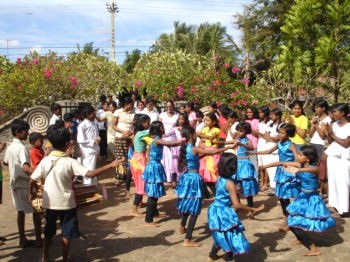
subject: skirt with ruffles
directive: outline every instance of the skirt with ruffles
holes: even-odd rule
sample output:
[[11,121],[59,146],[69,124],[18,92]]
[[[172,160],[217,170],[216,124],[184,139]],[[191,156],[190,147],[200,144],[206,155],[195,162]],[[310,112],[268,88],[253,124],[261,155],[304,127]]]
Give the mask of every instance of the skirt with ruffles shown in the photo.
[[208,224],[211,231],[215,246],[220,248],[227,252],[232,252],[234,255],[247,253],[250,249],[250,245],[244,235],[243,231],[245,230],[233,208],[222,204],[217,201],[213,201],[215,202],[209,206],[208,211]]
[[302,229],[306,231],[322,232],[329,228],[335,227],[335,221],[318,192],[304,193],[306,192],[300,192],[296,199],[292,203],[288,205],[287,210],[289,214],[287,222],[290,227],[294,227]]
[[204,184],[201,178],[197,172],[185,172],[181,177],[179,181],[175,190],[175,193],[178,195],[177,204],[178,213],[187,213],[193,215],[199,215],[201,211],[203,194],[204,190]]
[[132,157],[130,161],[130,168],[131,172],[135,185],[136,190],[136,194],[144,195],[145,194],[144,190],[145,186],[144,180],[142,179],[142,175],[145,168],[146,162],[146,156],[144,152],[134,152]]
[[298,195],[300,191],[300,182],[297,178],[296,176],[291,173],[284,170],[282,166],[278,166],[276,170],[275,180],[276,184],[275,193],[276,196],[281,199],[296,198]]
[[142,178],[145,182],[145,186],[144,190],[147,196],[157,198],[161,197],[165,195],[165,189],[164,182],[166,181],[166,177],[164,169],[160,161],[152,160],[150,160],[147,164],[145,168],[143,173]]
[[259,187],[258,182],[256,179],[256,171],[254,166],[250,161],[249,159],[238,159],[237,164],[238,164],[237,171],[235,175],[234,180],[238,188],[240,188],[244,197],[247,197],[257,195],[259,191]]

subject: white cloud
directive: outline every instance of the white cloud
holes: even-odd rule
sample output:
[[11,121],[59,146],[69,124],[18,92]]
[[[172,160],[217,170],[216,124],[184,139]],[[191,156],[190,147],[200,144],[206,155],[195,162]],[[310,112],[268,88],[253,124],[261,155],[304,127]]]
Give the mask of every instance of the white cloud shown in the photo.
[[0,46],[7,47],[15,47],[19,46],[19,41],[17,40],[9,40],[5,39],[7,40],[0,40]]

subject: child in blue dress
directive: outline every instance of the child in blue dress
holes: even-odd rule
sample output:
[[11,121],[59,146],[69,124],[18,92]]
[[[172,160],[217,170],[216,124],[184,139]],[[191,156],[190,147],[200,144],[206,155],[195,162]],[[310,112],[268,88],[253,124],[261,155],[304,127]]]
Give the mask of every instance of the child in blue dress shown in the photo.
[[[279,199],[284,216],[284,220],[282,224],[279,228],[282,232],[286,227],[288,213],[287,211],[287,207],[290,203],[290,198],[295,198],[299,194],[300,190],[300,184],[298,178],[291,173],[285,170],[282,166],[278,166],[276,170],[275,179],[276,185],[275,194]],[[254,152],[251,154],[270,154],[278,148],[279,161],[288,162],[294,162],[297,155],[296,147],[289,138],[293,137],[296,131],[296,127],[292,124],[288,123],[285,123],[279,126],[278,135],[279,141],[277,145],[268,150],[258,152]],[[261,169],[271,167],[274,165],[269,164],[258,168]]]
[[[235,144],[237,146],[237,172],[233,176],[234,181],[241,190],[243,195],[247,200],[247,205],[253,208],[253,196],[259,192],[259,186],[257,180],[257,173],[253,164],[249,158],[249,152],[254,149],[251,140],[247,138],[247,135],[251,133],[252,131],[250,124],[246,122],[242,122],[237,125],[236,129],[237,133],[237,140]],[[254,218],[253,212],[249,212],[248,217],[252,219]]]
[[309,252],[304,255],[309,256],[316,256],[322,254],[305,231],[323,232],[327,229],[335,226],[335,221],[320,195],[319,190],[318,173],[319,169],[317,165],[318,161],[318,157],[316,148],[310,145],[301,146],[297,159],[298,162],[276,162],[269,165],[270,166],[282,165],[288,167],[288,170],[299,178],[301,182],[301,191],[293,202],[287,207],[287,211],[289,214],[287,221],[288,227],[305,247],[309,249]]
[[[182,214],[182,218],[179,233],[182,234],[186,234],[183,246],[186,247],[196,247],[201,246],[199,242],[191,241],[193,232],[197,218],[201,211],[202,202],[204,187],[204,183],[199,173],[199,164],[200,158],[206,155],[213,155],[218,154],[233,148],[233,146],[218,149],[210,150],[195,146],[196,138],[196,132],[192,127],[188,126],[182,129],[181,136],[186,140],[186,144],[181,146],[179,167],[180,171],[184,171],[177,185],[175,192],[178,196],[177,205],[178,212]],[[188,217],[190,217],[189,222],[186,229]]]
[[182,144],[182,140],[172,141],[165,141],[161,139],[162,136],[165,132],[162,122],[158,121],[155,121],[151,123],[149,131],[149,135],[153,140],[150,147],[149,152],[149,162],[147,163],[142,175],[142,179],[144,180],[145,184],[145,192],[148,197],[145,221],[147,226],[157,227],[159,224],[153,221],[154,217],[160,217],[165,215],[160,215],[157,206],[158,199],[166,194],[165,191],[164,183],[166,180],[166,175],[163,167],[161,163],[163,152],[163,146],[178,146]]
[[221,248],[225,253],[224,257],[225,261],[230,261],[233,259],[233,255],[246,253],[249,251],[250,247],[243,233],[244,228],[240,221],[240,220],[232,207],[232,205],[237,209],[241,209],[252,212],[257,212],[264,209],[264,204],[256,208],[251,207],[241,204],[237,195],[237,189],[230,176],[237,170],[237,157],[231,153],[223,153],[220,158],[218,165],[219,174],[220,176],[216,185],[216,192],[215,201],[208,207],[208,224],[211,231],[214,243],[210,253],[208,261],[213,261],[216,257],[217,253]]

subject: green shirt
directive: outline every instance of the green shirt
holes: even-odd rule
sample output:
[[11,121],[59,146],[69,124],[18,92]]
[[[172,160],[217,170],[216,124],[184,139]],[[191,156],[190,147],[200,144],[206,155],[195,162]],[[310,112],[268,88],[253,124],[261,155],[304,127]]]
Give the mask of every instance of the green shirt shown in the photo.
[[146,149],[147,144],[146,143],[144,139],[146,137],[149,135],[149,130],[144,130],[142,131],[138,131],[135,136],[134,139],[134,152],[144,152]]

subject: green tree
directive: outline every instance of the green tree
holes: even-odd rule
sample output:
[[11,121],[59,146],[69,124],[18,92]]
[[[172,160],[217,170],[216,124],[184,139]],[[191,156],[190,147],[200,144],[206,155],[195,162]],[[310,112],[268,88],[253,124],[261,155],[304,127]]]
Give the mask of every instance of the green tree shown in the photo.
[[126,71],[128,73],[132,73],[134,69],[134,68],[141,56],[141,51],[138,49],[134,49],[129,55],[129,52],[126,52],[126,57],[124,61],[122,66]]

